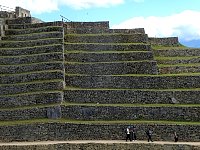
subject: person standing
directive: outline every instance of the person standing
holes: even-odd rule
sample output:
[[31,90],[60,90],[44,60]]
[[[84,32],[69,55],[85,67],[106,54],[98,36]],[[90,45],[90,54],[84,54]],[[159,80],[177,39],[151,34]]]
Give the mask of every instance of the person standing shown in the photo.
[[129,139],[131,142],[130,131],[130,127],[127,127],[126,132],[126,141]]
[[137,140],[136,137],[136,128],[137,127],[133,126],[133,140]]
[[153,131],[149,128],[146,132],[148,139],[148,143],[149,141],[153,142],[152,137]]
[[174,132],[174,141],[177,142],[178,142],[178,136],[176,132]]

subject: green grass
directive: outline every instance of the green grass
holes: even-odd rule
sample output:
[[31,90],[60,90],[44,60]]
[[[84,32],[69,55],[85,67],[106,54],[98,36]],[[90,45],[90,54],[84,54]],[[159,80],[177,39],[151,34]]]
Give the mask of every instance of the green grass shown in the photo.
[[154,60],[139,60],[141,61],[137,60],[139,61],[118,61],[104,62],[69,62],[65,61],[65,64],[74,64],[75,65],[76,64],[78,65],[81,64],[79,65],[84,64],[92,64],[90,65],[95,64],[108,64],[123,63],[136,63],[147,62],[151,62]]
[[171,92],[180,91],[200,91],[200,88],[185,88],[169,89],[142,89],[144,88],[140,89],[136,89],[122,88],[85,88],[69,87],[65,87],[64,91],[65,90],[82,90],[97,91],[105,91],[109,90],[111,91],[115,90],[114,91],[120,90],[124,90],[139,91],[148,91],[157,92],[162,91],[160,92],[165,91]]
[[92,45],[90,44],[95,45],[151,45],[147,43],[73,43],[65,42],[66,46],[67,44],[80,45]]
[[200,104],[126,104],[128,103],[122,104],[105,104],[89,103],[73,103],[63,102],[62,104],[60,103],[44,104],[37,105],[39,104],[26,106],[4,108],[0,108],[0,111],[8,111],[23,110],[37,108],[44,108],[58,106],[67,106],[65,107],[72,106],[79,106],[96,107],[152,107],[150,108],[155,107],[153,108],[158,107],[171,107],[171,108],[175,107],[184,108],[189,107],[189,108],[193,107],[197,108],[195,107],[200,107]]
[[[186,64],[158,64],[158,67],[196,67],[200,66],[200,63],[190,63]],[[190,74],[189,72],[188,74]]]
[[178,50],[181,49],[179,50],[184,49],[189,49],[191,48],[181,45],[176,46],[178,45],[175,46],[168,46],[158,45],[154,45],[152,46],[151,46],[153,50],[170,50],[170,49],[174,50]]
[[152,120],[154,121],[142,120],[123,120],[111,121],[107,120],[103,121],[88,121],[76,120],[58,119],[33,119],[35,120],[30,120],[12,121],[0,121],[0,126],[10,126],[21,125],[36,124],[53,123],[59,123],[80,124],[89,124],[94,125],[92,124],[99,125],[97,124],[102,125],[113,125],[120,124],[124,125],[131,124],[138,124],[155,125],[194,125],[199,126],[200,124],[200,122],[191,122],[173,121],[160,121]]
[[[186,76],[200,76],[200,73],[181,73],[179,74],[154,74],[156,75],[148,74],[124,74],[114,75],[116,74],[108,75],[91,75],[93,76],[106,77],[170,77],[175,76],[173,77]],[[67,76],[91,76],[90,74],[64,74]],[[163,66],[158,66],[161,67]]]
[[189,56],[181,57],[177,56],[179,57],[153,57],[157,60],[185,60],[196,59],[200,59],[200,56]]
[[137,50],[137,51],[132,50],[124,51],[116,51],[112,50],[108,51],[110,50],[105,51],[107,50],[97,51],[93,51],[79,50],[65,50],[65,54],[69,54],[67,53],[72,54],[80,54],[78,53],[83,54],[105,54],[103,53],[108,54],[117,53],[121,54],[122,52],[122,54],[127,53],[153,53],[150,51],[141,51]]
[[118,36],[123,35],[131,35],[129,36],[136,35],[146,35],[142,33],[136,33],[132,34],[126,33],[98,33],[96,34],[65,34],[65,38],[66,37],[70,36],[68,37],[73,36],[85,36],[83,37],[88,36],[93,36],[91,37],[100,36],[107,36],[120,35]]

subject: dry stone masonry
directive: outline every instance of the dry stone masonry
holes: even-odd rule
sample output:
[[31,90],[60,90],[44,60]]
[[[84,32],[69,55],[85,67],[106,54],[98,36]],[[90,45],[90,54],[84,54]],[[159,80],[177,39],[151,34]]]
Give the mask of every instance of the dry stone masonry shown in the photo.
[[[135,125],[137,130],[138,139],[142,140],[146,139],[145,130],[150,127],[154,130],[153,139],[158,140],[173,141],[173,132],[176,131],[179,136],[180,141],[200,141],[199,124],[200,106],[200,67],[199,63],[200,49],[193,49],[181,46],[176,37],[168,38],[149,38],[143,28],[133,29],[109,29],[109,22],[63,22],[59,21],[53,22],[43,22],[30,16],[26,10],[22,9],[14,16],[2,15],[6,12],[0,12],[1,20],[0,61],[0,141],[27,141],[50,140],[123,140],[125,137],[124,129],[129,125]],[[67,148],[74,145],[62,145]],[[76,147],[85,147],[82,145],[76,145]],[[92,145],[91,148],[96,148],[97,145]],[[147,149],[140,145],[141,149]],[[173,145],[176,149],[178,145]],[[120,149],[125,149],[122,145]]]

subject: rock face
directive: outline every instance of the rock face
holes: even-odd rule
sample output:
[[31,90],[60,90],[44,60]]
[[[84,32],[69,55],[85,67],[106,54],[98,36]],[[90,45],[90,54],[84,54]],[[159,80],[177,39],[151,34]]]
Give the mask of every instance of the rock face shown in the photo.
[[[198,71],[198,61],[200,53],[200,49],[191,49],[180,47],[177,38],[155,39],[149,38],[142,28],[126,30],[127,29],[109,29],[109,22],[60,22],[34,23],[31,17],[6,20],[7,29],[5,31],[6,36],[0,41],[0,141],[26,141],[49,140],[72,140],[103,139],[107,140],[120,139],[124,139],[124,128],[132,124],[136,126],[138,139],[146,139],[145,130],[150,127],[154,130],[153,138],[156,140],[173,140],[173,132],[176,131],[179,136],[181,141],[199,141],[200,134],[199,131],[200,124],[199,111],[200,103],[199,99],[200,77]],[[197,64],[184,66],[188,63]]]

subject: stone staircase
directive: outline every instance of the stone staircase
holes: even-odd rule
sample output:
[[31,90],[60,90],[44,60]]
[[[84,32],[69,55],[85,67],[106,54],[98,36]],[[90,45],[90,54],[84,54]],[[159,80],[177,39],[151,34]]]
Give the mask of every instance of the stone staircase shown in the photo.
[[[26,141],[49,140],[111,140],[124,139],[125,135],[124,130],[127,126],[132,125],[136,126],[138,139],[146,139],[145,131],[151,127],[154,131],[153,140],[159,140],[172,141],[174,130],[178,133],[180,141],[199,141],[200,137],[199,131],[200,127],[199,119],[200,111],[200,93],[199,76],[198,72],[190,74],[183,71],[177,72],[176,67],[174,73],[162,67],[167,64],[185,64],[183,63],[198,61],[199,49],[190,49],[186,48],[179,50],[182,47],[152,47],[149,42],[147,34],[145,34],[144,29],[134,29],[128,30],[118,29],[109,29],[108,22],[83,23],[79,22],[70,22],[63,24],[60,22],[41,23],[31,24],[31,21],[8,21],[8,30],[5,31],[6,35],[0,43],[0,108],[0,141]],[[192,59],[182,58],[183,53],[188,54]]]

